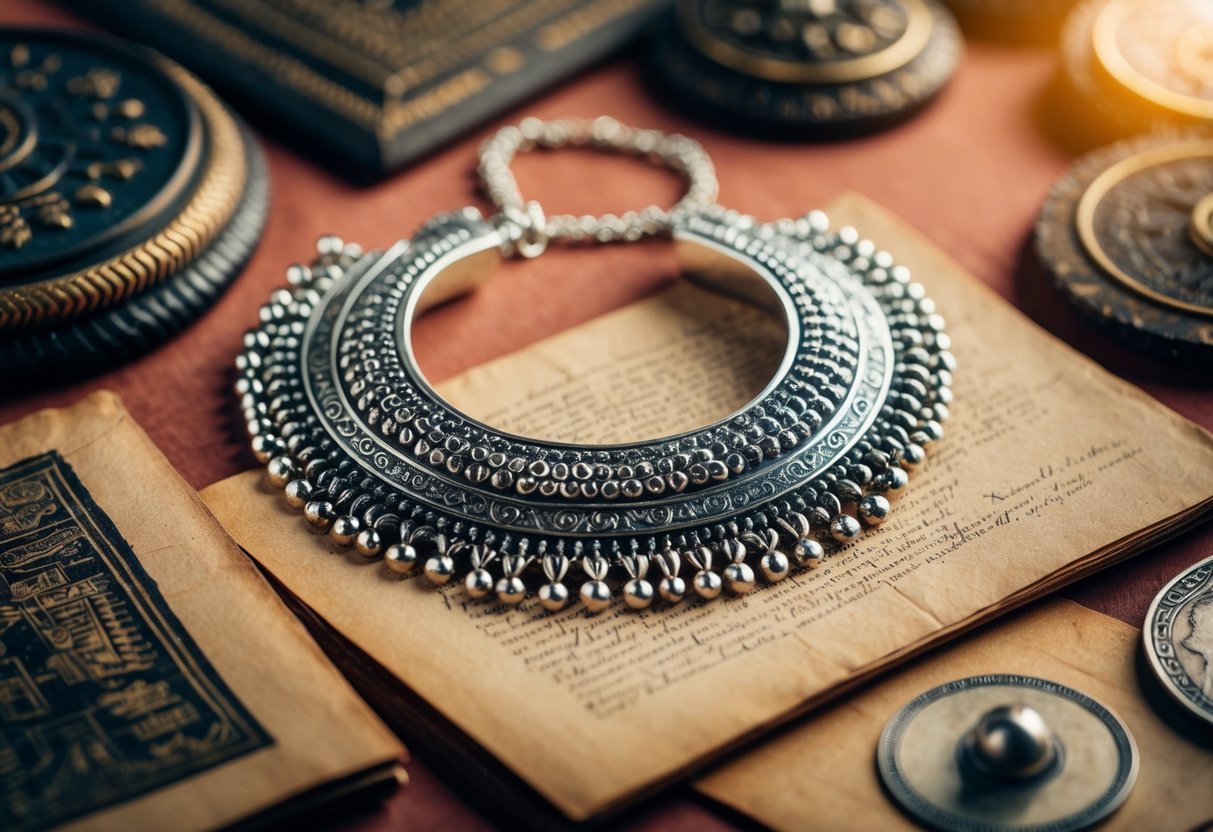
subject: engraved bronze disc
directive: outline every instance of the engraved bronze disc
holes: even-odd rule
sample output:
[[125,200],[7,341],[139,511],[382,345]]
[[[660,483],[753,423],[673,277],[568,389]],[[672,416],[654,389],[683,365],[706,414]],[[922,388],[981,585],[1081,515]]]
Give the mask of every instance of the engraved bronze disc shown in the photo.
[[1037,222],[1037,251],[1057,282],[1082,314],[1128,342],[1166,358],[1207,358],[1213,354],[1213,194],[1213,136],[1174,134],[1133,139],[1095,152],[1081,159],[1054,187]]
[[798,4],[721,0],[680,0],[664,31],[651,41],[652,77],[674,101],[738,130],[812,136],[864,131],[887,126],[916,112],[938,93],[954,71],[962,47],[954,19],[934,0],[815,0]]
[[1072,131],[1089,134],[1096,143],[1161,129],[1213,124],[1213,4],[1205,0],[1088,0],[1073,10],[1063,31],[1064,85],[1069,100],[1062,116]]
[[106,38],[51,30],[0,29],[0,332],[51,326],[111,306],[172,276],[198,257],[232,218],[247,181],[248,159],[238,126],[212,93],[181,68],[137,46]]

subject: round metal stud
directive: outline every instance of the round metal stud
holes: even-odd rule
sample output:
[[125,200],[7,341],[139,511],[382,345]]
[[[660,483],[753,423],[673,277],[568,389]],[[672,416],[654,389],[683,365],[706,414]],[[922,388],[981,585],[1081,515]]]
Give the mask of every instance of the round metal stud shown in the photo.
[[283,455],[272,458],[267,466],[266,472],[267,480],[272,487],[283,488],[297,475],[297,468],[291,458]]
[[495,588],[498,599],[504,603],[511,605],[518,605],[526,597],[526,586],[522,579],[514,574],[503,578],[498,581]]
[[743,562],[736,562],[728,565],[724,571],[724,581],[730,591],[735,594],[744,594],[752,590],[756,583],[754,571],[749,565]]
[[448,554],[431,556],[426,562],[423,568],[423,575],[435,586],[441,586],[450,581],[455,571],[455,565],[453,560]]
[[858,521],[849,515],[841,514],[831,520],[829,528],[831,536],[838,542],[844,544],[852,542],[857,539],[862,530]]
[[868,495],[861,500],[857,510],[860,520],[869,527],[875,527],[881,525],[887,518],[891,510],[891,506],[888,500],[880,495]]
[[333,504],[326,500],[312,500],[304,506],[303,514],[307,522],[318,531],[327,531],[332,524],[336,516]]
[[1135,782],[1139,766],[1137,749],[1124,723],[1100,703],[1071,688],[1039,678],[1011,675],[988,675],[952,681],[921,694],[891,718],[879,739],[877,758],[879,773],[893,800],[916,821],[947,832],[1023,832],[1046,829],[1067,832],[1092,826],[1116,810],[1127,798]]
[[355,547],[358,553],[369,560],[377,558],[382,553],[382,538],[379,532],[372,528],[365,528],[357,534],[354,541]]
[[412,545],[404,543],[390,545],[384,552],[384,561],[388,569],[395,574],[402,575],[408,574],[416,568],[420,556]]
[[555,582],[550,582],[541,586],[537,594],[540,603],[544,609],[553,612],[563,609],[569,601],[569,591],[563,583]]
[[352,546],[357,535],[362,529],[362,523],[358,518],[348,515],[341,515],[334,520],[329,532],[331,539],[340,546],[347,547]]
[[654,587],[647,579],[631,579],[624,585],[623,592],[624,601],[631,609],[645,609],[652,605],[655,595]]
[[590,614],[597,614],[607,609],[613,598],[609,585],[604,580],[592,580],[584,583],[580,590],[580,601]]
[[760,568],[765,579],[771,583],[777,582],[790,575],[791,565],[788,557],[781,552],[773,550],[764,554],[760,561]]
[[719,597],[724,586],[720,575],[706,570],[701,570],[692,577],[692,586],[696,594],[703,600],[713,600]]
[[284,490],[285,497],[288,503],[292,508],[301,509],[312,499],[313,491],[311,484],[306,479],[294,479],[287,483]]
[[666,576],[659,582],[658,591],[661,598],[668,604],[676,604],[680,602],[685,598],[687,591],[686,581],[683,578],[676,576]]
[[494,580],[488,570],[483,568],[477,568],[467,574],[464,581],[466,591],[471,598],[478,600],[488,597],[494,588]]

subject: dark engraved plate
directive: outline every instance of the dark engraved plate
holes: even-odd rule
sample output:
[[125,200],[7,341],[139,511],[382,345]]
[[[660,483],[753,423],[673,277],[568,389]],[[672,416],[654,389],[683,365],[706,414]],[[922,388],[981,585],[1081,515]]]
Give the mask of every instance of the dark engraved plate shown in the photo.
[[0,829],[13,830],[45,828],[135,797],[272,744],[271,738],[225,685],[173,613],[123,537],[56,451],[24,460],[0,472]]

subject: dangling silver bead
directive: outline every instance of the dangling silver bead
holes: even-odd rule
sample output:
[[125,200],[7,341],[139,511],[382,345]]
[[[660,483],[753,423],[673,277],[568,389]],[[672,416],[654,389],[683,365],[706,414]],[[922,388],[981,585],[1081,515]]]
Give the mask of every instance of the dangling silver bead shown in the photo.
[[713,600],[721,595],[722,587],[722,581],[720,576],[712,571],[701,570],[693,576],[692,586],[697,595],[705,600]]
[[277,438],[264,434],[260,434],[253,437],[250,444],[254,455],[260,464],[267,464],[275,455],[282,452],[282,444]]
[[824,548],[817,540],[810,538],[802,538],[793,546],[793,555],[800,565],[808,569],[816,569],[824,559],[825,555]]
[[284,488],[288,482],[297,476],[297,469],[292,459],[287,456],[276,456],[271,459],[267,465],[266,472],[267,480],[272,487],[279,488]]
[[313,500],[305,504],[303,512],[308,523],[320,532],[326,531],[332,523],[335,516],[335,510],[331,502],[324,500]]
[[684,599],[687,591],[687,586],[685,580],[680,577],[674,575],[665,577],[659,582],[658,591],[662,599],[667,603],[672,604],[676,604]]
[[347,547],[353,545],[355,537],[362,529],[362,522],[357,518],[350,515],[341,515],[334,520],[329,533],[332,540],[340,546]]
[[580,600],[590,613],[595,614],[603,611],[608,607],[613,597],[610,588],[605,581],[609,568],[609,562],[603,557],[597,554],[582,560],[582,567],[591,580],[584,583],[580,590]]
[[520,576],[508,576],[499,580],[496,585],[496,592],[499,600],[510,605],[518,605],[526,596],[526,585]]
[[372,528],[367,528],[359,532],[355,538],[355,546],[360,555],[369,560],[377,558],[380,554],[382,549],[382,539],[380,533],[376,530]]
[[899,467],[894,466],[886,469],[877,474],[873,481],[873,489],[878,492],[894,495],[900,494],[908,484],[909,477],[906,471]]
[[780,581],[790,573],[790,562],[787,556],[776,550],[765,552],[760,561],[760,568],[764,577],[768,582],[773,583]]
[[443,554],[430,557],[426,562],[423,569],[423,574],[434,586],[440,586],[448,583],[455,571],[455,565],[453,559],[448,555]]
[[602,612],[609,606],[613,596],[608,585],[603,580],[592,580],[584,583],[580,590],[580,599],[582,603],[590,613],[595,614]]
[[396,574],[403,575],[410,573],[415,569],[419,558],[418,552],[412,545],[404,543],[390,545],[384,552],[384,561],[389,570]]
[[840,543],[849,543],[858,538],[862,530],[858,520],[846,514],[839,514],[831,520],[829,528],[831,536]]
[[312,499],[313,493],[313,489],[309,481],[305,479],[300,478],[289,481],[285,487],[284,492],[287,503],[293,508],[301,509]]
[[633,578],[626,583],[623,589],[624,600],[628,607],[635,609],[644,609],[649,607],[652,603],[655,595],[653,586],[650,582],[644,579]]
[[881,525],[887,518],[891,509],[890,503],[885,497],[878,495],[868,495],[861,500],[857,509],[860,519],[871,528]]
[[727,585],[729,590],[735,594],[743,594],[752,590],[756,584],[754,570],[747,564],[743,562],[735,562],[728,565],[724,571],[724,581]]
[[550,582],[540,587],[538,594],[539,601],[545,610],[552,612],[558,611],[565,607],[569,599],[569,590],[560,582]]
[[492,592],[494,585],[493,577],[486,568],[475,568],[465,576],[465,589],[470,597],[477,600],[485,598]]
[[905,446],[901,453],[901,463],[903,467],[910,471],[916,470],[922,465],[926,458],[926,452],[922,446],[911,442]]

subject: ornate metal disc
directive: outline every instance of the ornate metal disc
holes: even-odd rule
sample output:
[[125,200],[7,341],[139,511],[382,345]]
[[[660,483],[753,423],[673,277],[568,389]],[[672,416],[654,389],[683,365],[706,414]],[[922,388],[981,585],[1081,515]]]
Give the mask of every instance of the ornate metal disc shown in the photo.
[[0,331],[12,332],[57,324],[111,306],[171,276],[196,259],[230,221],[246,188],[249,162],[238,126],[211,93],[183,69],[145,50],[107,38],[49,30],[0,29]]
[[[934,829],[962,832],[1067,832],[1091,827],[1121,806],[1135,785],[1139,764],[1137,747],[1123,722],[1100,703],[1071,688],[1039,678],[1014,675],[990,675],[959,679],[929,690],[908,703],[889,720],[878,743],[877,762],[880,775],[893,800],[914,819]],[[1027,756],[1040,748],[1049,750],[1037,766]]]
[[1157,594],[1148,611],[1143,634],[1145,649],[1150,665],[1170,697],[1203,723],[1213,727],[1213,556],[1196,564],[1174,578]]
[[1054,187],[1037,222],[1037,250],[1057,282],[1084,315],[1135,345],[1167,358],[1213,356],[1213,246],[1209,215],[1213,205],[1213,137],[1168,135],[1136,139],[1097,151],[1080,160]]
[[1213,124],[1213,6],[1203,0],[1088,0],[1074,9],[1066,22],[1062,38],[1066,86],[1070,92],[1066,116],[1074,128],[1092,136],[1096,144],[1159,129]]
[[789,4],[770,2],[744,3],[721,0],[680,0],[668,32],[655,35],[651,42],[654,80],[669,90],[673,99],[705,116],[749,131],[756,127],[792,134],[829,134],[868,130],[886,126],[916,112],[942,88],[954,70],[962,47],[954,19],[934,0],[831,0],[821,3]]
[[[786,576],[794,561],[813,567],[826,550],[856,539],[863,525],[878,525],[890,509],[885,495],[899,492],[946,419],[953,363],[942,320],[906,271],[850,229],[830,232],[823,214],[766,225],[715,207],[676,217],[671,224],[681,264],[689,278],[761,305],[786,324],[789,340],[779,372],[757,398],[725,420],[679,435],[625,445],[582,447],[507,434],[457,412],[434,391],[415,364],[410,337],[412,316],[432,300],[464,292],[491,274],[508,235],[473,209],[437,216],[409,240],[370,256],[325,239],[316,265],[291,269],[294,288],[278,292],[262,312],[263,325],[248,334],[238,385],[257,456],[268,463],[269,476],[314,525],[401,573],[420,565],[437,584],[466,573],[469,591],[516,603],[526,591],[521,579],[533,559],[549,581],[539,594],[545,605],[557,609],[568,595],[559,584],[571,564],[582,566],[591,579],[582,590],[587,608],[600,610],[611,597],[608,574],[630,579],[622,592],[631,606],[647,606],[655,593],[645,576],[651,562],[663,570],[662,597],[675,602],[691,587],[705,599],[719,594],[722,582],[740,592],[754,585],[750,556],[772,582]],[[691,582],[678,577],[683,559],[697,567]],[[501,578],[495,585],[485,569],[495,559]]]

